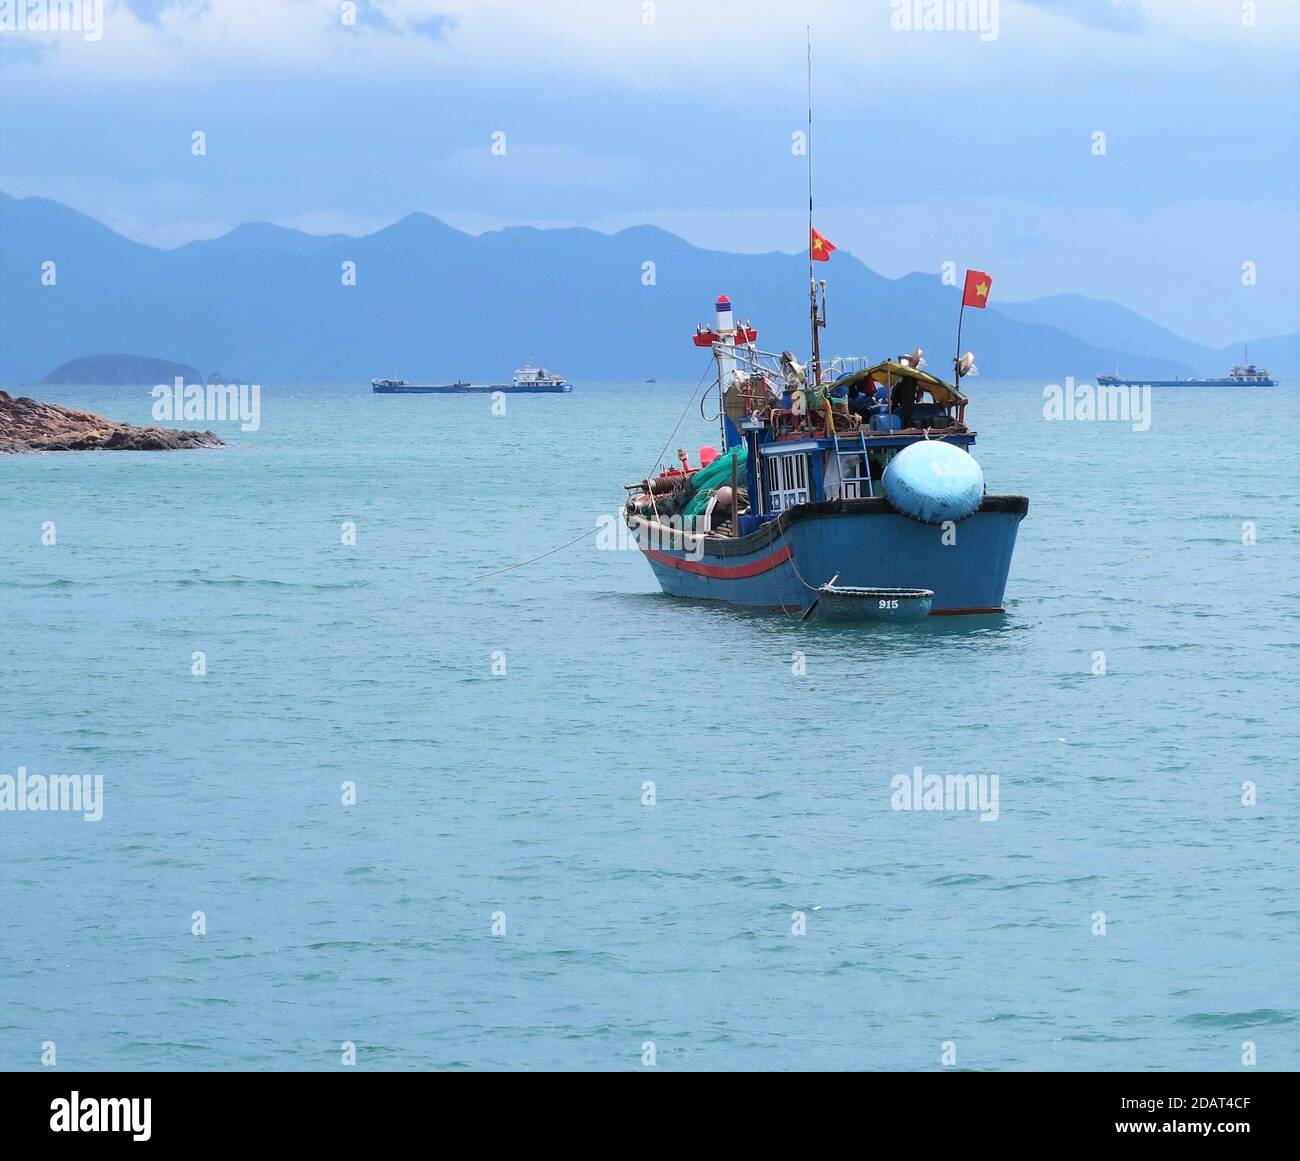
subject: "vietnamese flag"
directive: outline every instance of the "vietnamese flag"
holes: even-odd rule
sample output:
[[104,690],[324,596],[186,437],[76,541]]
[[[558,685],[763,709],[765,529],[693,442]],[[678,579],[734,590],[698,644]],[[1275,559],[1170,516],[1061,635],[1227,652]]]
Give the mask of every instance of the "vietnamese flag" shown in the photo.
[[831,254],[838,248],[818,231],[810,226],[810,258],[814,261],[828,261]]
[[986,273],[974,270],[968,270],[966,274],[962,305],[980,308],[986,307],[991,286],[991,277]]

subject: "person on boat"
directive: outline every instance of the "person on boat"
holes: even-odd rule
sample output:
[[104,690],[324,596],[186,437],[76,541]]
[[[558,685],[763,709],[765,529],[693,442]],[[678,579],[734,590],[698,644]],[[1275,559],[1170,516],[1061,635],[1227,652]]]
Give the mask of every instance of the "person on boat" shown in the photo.
[[907,429],[911,428],[914,408],[917,401],[918,391],[916,381],[908,377],[902,377],[894,386],[892,391],[890,408],[891,412],[899,415],[902,429]]
[[849,386],[848,409],[862,419],[868,419],[882,409],[876,395],[877,385],[873,377],[869,376],[860,386],[856,381]]

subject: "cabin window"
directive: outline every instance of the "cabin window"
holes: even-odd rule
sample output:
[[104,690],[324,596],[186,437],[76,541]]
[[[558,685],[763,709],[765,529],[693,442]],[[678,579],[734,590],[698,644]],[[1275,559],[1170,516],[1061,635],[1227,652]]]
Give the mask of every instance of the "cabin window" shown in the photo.
[[832,451],[826,454],[824,462],[824,487],[826,499],[848,499],[866,497],[870,494],[865,479],[862,454],[837,455]]
[[810,501],[810,457],[806,454],[789,454],[769,457],[766,461],[767,489],[770,511],[777,512]]
[[870,453],[873,479],[882,479],[885,471],[889,464],[900,449],[896,448],[886,448]]

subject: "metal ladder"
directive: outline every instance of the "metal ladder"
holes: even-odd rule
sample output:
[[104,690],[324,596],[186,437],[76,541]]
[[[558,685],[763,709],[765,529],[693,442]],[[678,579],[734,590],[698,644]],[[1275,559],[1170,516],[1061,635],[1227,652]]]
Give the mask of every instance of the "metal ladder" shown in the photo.
[[[843,497],[844,485],[852,483],[858,485],[858,495],[862,495],[861,484],[866,483],[866,496],[875,497],[870,471],[870,464],[864,428],[858,427],[859,447],[849,446],[846,450],[841,446],[838,430],[832,429],[833,444],[839,470]],[[861,455],[861,469],[866,474],[846,476],[844,472],[846,466],[846,459]]]

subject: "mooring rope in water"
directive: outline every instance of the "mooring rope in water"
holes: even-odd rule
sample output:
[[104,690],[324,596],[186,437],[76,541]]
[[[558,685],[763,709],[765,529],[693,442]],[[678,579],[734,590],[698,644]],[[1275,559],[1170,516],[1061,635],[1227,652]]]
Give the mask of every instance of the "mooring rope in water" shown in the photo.
[[[573,545],[600,530],[603,526],[599,524],[568,541],[527,560],[472,577],[472,583],[524,567]],[[707,379],[709,371],[707,367],[700,380],[692,391],[684,408],[657,459],[656,466],[661,463],[697,395]],[[654,495],[651,491],[651,502],[657,516],[657,506],[654,502]],[[647,480],[655,473],[653,468],[647,476]]]
[[810,584],[803,576],[795,563],[793,551],[787,559],[793,569],[798,580],[807,588],[812,591],[817,592],[821,591],[820,587]]
[[695,400],[696,396],[704,385],[709,375],[709,368],[707,367],[693,390],[689,398],[656,461],[646,479],[654,474],[655,468],[664,461],[664,456],[671,445],[691,405]]
[[528,560],[485,573],[471,578],[472,581],[477,581],[521,568],[562,550],[574,544],[599,531],[603,525],[597,525],[571,540],[565,543],[548,550]]

